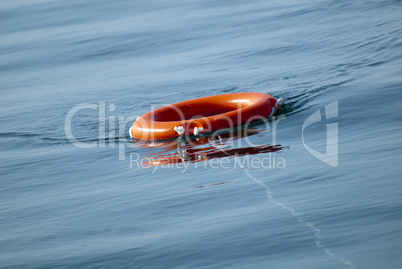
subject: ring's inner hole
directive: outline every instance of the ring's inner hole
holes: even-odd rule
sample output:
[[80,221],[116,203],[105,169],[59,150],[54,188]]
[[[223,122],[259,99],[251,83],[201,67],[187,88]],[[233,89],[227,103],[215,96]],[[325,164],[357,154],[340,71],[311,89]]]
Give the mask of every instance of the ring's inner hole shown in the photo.
[[234,100],[230,101],[218,103],[204,102],[190,102],[177,106],[168,106],[161,108],[155,110],[151,118],[155,121],[180,121],[212,116],[221,114],[240,109],[249,106],[251,103],[247,100]]

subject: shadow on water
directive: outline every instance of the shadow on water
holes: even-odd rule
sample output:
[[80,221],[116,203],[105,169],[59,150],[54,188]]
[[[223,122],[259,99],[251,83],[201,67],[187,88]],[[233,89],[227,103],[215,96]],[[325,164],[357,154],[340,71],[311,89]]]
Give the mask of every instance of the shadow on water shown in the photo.
[[[148,142],[134,141],[140,148],[157,149],[159,151],[142,155],[145,166],[173,165],[185,162],[192,163],[227,157],[238,157],[248,155],[255,155],[264,153],[277,152],[287,148],[281,145],[273,145],[267,144],[259,145],[255,145],[247,138],[256,135],[265,130],[252,127],[250,128],[242,128],[231,130],[226,130],[215,134],[196,137],[191,137],[186,139],[182,138],[178,138],[174,140],[157,142],[159,141]],[[242,147],[245,143],[247,147]]]

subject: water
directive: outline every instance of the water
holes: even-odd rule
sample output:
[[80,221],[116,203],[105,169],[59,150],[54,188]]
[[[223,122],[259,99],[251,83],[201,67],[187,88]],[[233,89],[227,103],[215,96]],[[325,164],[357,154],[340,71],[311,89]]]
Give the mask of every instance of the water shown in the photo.
[[[401,268],[402,207],[401,198],[402,108],[402,7],[400,1],[284,1],[277,3],[256,0],[246,1],[80,1],[3,1],[0,5],[0,77],[1,81],[0,132],[1,157],[0,234],[0,268]],[[279,116],[267,125],[258,124],[245,135],[180,147],[194,160],[143,168],[150,158],[179,158],[175,145],[141,144],[128,138],[128,129],[136,117],[149,111],[153,107],[208,95],[244,91],[268,93],[286,100]],[[325,154],[327,127],[338,126],[338,158],[327,157],[332,166],[308,152],[306,145],[317,152]],[[73,145],[66,135],[66,119],[71,111],[85,106],[72,116],[71,132],[82,148]],[[319,109],[322,120],[303,128],[305,121]],[[326,120],[325,107],[331,103],[338,116]],[[263,149],[252,151],[247,140]],[[199,154],[207,158],[203,162],[193,158]]]

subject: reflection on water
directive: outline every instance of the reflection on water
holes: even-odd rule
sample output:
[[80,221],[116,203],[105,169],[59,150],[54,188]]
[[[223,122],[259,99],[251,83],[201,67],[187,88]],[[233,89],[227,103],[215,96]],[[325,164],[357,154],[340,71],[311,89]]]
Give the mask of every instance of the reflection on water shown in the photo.
[[207,185],[202,185],[194,187],[194,188],[198,189],[202,189],[207,187],[211,187],[225,184],[232,182],[234,181],[223,181],[225,182],[221,182]]
[[[197,162],[209,160],[217,158],[251,155],[263,153],[276,152],[285,148],[281,145],[272,145],[268,144],[260,145],[254,145],[247,137],[260,133],[264,129],[248,128],[247,129],[233,130],[223,133],[206,136],[194,137],[185,139],[183,138],[179,138],[173,141],[157,142],[138,142],[142,148],[160,148],[161,151],[144,155],[141,157],[147,160],[143,163],[149,167],[154,166],[172,164],[176,164],[184,162]],[[236,143],[240,138],[245,138],[243,143]],[[241,144],[246,144],[248,147],[240,147]]]

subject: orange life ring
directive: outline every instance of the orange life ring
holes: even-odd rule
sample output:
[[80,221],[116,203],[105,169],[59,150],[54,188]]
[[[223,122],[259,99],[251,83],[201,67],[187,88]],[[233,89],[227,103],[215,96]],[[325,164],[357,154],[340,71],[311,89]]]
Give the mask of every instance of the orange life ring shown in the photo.
[[156,109],[143,115],[137,119],[129,130],[130,136],[143,140],[152,140],[167,139],[183,135],[197,135],[202,132],[206,133],[225,128],[230,128],[253,121],[273,116],[279,110],[279,106],[283,101],[283,99],[276,99],[270,95],[262,93],[250,92],[244,92],[242,93],[234,93],[211,96],[194,99],[177,103]]

